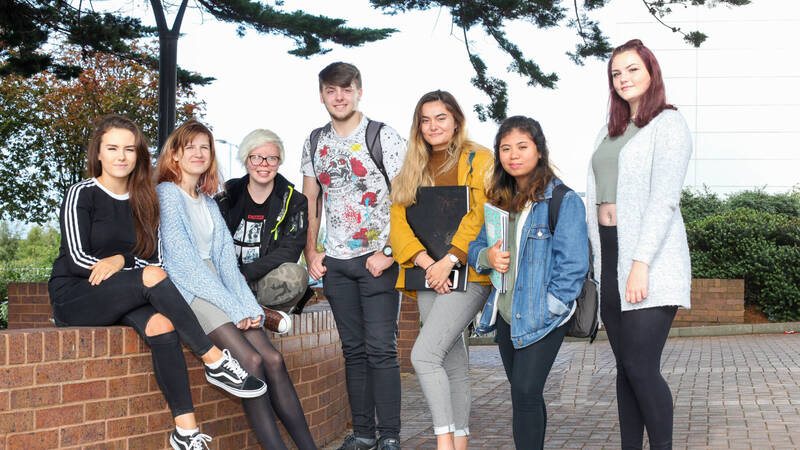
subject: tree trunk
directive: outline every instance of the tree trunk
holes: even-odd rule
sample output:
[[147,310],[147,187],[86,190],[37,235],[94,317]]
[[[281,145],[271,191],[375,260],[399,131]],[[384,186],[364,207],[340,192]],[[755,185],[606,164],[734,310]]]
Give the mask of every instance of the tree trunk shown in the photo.
[[157,152],[159,154],[170,133],[174,130],[176,121],[177,57],[178,34],[167,30],[166,34],[159,32],[160,51],[159,58],[159,107],[158,130],[158,147]]
[[150,0],[156,20],[160,43],[159,64],[159,109],[158,132],[158,145],[157,154],[160,152],[169,135],[175,127],[176,115],[177,67],[177,47],[182,19],[189,0],[182,0],[171,30],[167,25],[161,0]]

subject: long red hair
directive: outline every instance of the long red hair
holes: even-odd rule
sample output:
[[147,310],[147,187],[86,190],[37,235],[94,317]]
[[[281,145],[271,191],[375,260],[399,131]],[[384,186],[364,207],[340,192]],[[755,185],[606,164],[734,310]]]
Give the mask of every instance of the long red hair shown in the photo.
[[678,109],[672,105],[666,103],[665,89],[660,67],[656,58],[650,49],[645,46],[640,39],[633,39],[614,49],[608,62],[607,72],[610,94],[610,102],[608,126],[608,132],[611,137],[622,135],[626,130],[630,117],[630,108],[628,103],[618,95],[614,87],[611,71],[613,59],[619,54],[628,51],[635,51],[643,61],[651,79],[649,88],[643,95],[634,122],[637,127],[642,128],[665,109]]
[[210,145],[210,167],[199,177],[197,189],[209,196],[215,195],[220,187],[220,179],[219,170],[216,158],[214,140],[213,135],[208,127],[195,120],[189,120],[172,132],[164,144],[156,166],[156,178],[158,183],[166,181],[180,184],[182,173],[178,163],[173,156],[182,157],[183,149],[199,134],[203,134],[208,137]]
[[151,167],[151,159],[146,138],[134,122],[120,115],[110,115],[103,118],[98,122],[94,131],[87,150],[87,177],[99,177],[102,173],[102,166],[99,160],[99,153],[103,135],[112,129],[122,129],[130,131],[135,138],[136,165],[128,177],[127,186],[129,194],[129,204],[134,220],[134,227],[138,240],[132,252],[145,259],[149,258],[157,251],[157,236],[159,220],[159,205],[157,196],[153,186]]

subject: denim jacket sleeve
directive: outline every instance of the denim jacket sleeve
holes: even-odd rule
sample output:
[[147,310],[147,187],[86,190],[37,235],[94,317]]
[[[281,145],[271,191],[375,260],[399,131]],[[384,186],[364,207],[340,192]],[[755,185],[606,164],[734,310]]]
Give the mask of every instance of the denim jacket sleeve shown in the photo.
[[475,240],[469,244],[468,255],[468,264],[474,268],[477,273],[482,274],[486,274],[491,271],[491,267],[482,267],[479,263],[479,256],[482,250],[487,249],[486,229],[484,224],[481,228]]
[[552,268],[548,286],[548,301],[557,300],[565,306],[577,298],[581,291],[584,277],[588,269],[589,260],[588,251],[588,238],[585,217],[585,208],[581,199],[574,191],[570,191],[565,196],[561,204],[558,222],[552,238]]

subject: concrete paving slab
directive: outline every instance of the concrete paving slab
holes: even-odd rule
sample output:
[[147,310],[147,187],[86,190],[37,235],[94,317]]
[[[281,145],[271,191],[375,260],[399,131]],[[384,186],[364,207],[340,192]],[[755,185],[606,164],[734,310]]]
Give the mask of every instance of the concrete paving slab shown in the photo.
[[[785,326],[776,328],[781,334],[753,334],[728,336],[678,337],[668,339],[662,361],[662,372],[672,390],[675,405],[673,443],[675,449],[793,449],[800,448],[800,334],[782,334]],[[620,445],[616,403],[614,359],[608,341],[596,341],[592,346],[583,341],[564,343],[556,359],[545,389],[548,413],[548,424],[545,449],[619,449]],[[471,375],[473,390],[470,449],[514,448],[511,427],[512,414],[509,388],[496,347],[487,345],[470,347]],[[403,375],[403,427],[401,438],[404,449],[434,449],[435,442],[428,409],[415,375]]]

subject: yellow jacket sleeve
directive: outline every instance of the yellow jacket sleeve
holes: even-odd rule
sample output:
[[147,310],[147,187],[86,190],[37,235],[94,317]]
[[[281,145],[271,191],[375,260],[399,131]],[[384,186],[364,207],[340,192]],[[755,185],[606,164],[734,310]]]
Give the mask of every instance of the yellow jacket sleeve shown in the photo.
[[401,267],[409,268],[414,266],[412,258],[418,253],[425,250],[425,248],[415,235],[406,218],[406,208],[397,204],[393,204],[390,209],[390,232],[389,239],[391,244],[393,257]]

